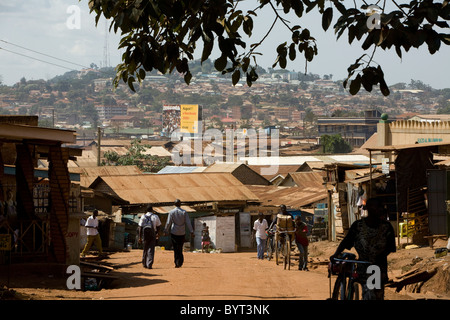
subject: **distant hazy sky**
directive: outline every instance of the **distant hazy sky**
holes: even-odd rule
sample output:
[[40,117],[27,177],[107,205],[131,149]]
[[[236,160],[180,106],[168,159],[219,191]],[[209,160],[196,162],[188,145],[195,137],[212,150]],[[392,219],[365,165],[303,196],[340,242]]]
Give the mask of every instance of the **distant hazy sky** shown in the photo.
[[[88,0],[16,0],[12,1],[0,0],[0,49],[0,70],[0,74],[4,84],[12,85],[24,77],[28,80],[35,79],[49,79],[73,69],[78,70],[93,63],[102,66],[104,58],[105,36],[105,20],[100,21],[98,27],[95,26],[94,15],[89,13]],[[442,44],[440,51],[431,56],[425,46],[419,50],[413,48],[400,59],[394,52],[384,52],[378,48],[374,60],[382,65],[388,85],[400,82],[410,83],[411,79],[419,80],[436,88],[450,88],[450,47]],[[322,31],[320,16],[308,14],[297,23],[292,17],[291,21],[309,28],[313,36],[317,39],[319,54],[308,66],[308,72],[321,75],[332,74],[334,80],[344,79],[347,75],[347,67],[364,53],[357,41],[349,46],[346,32],[337,42],[332,27],[326,32]],[[258,64],[265,68],[271,67],[276,56],[275,49],[278,44],[284,41],[290,41],[290,37],[284,26],[279,23],[259,51],[264,54],[258,58]],[[251,43],[259,41],[271,25],[271,17],[267,9],[255,23],[254,38]],[[121,54],[117,49],[120,36],[113,33],[107,36],[110,65],[115,66],[120,62]],[[293,62],[288,62],[287,70],[304,71],[306,62],[300,58]],[[77,21],[71,19],[75,13],[66,11],[73,5],[77,6],[80,10],[79,28],[70,29],[69,24],[76,25]],[[256,6],[256,1],[248,0],[249,7]],[[44,61],[38,61],[24,56],[28,56]],[[215,55],[209,58],[213,59],[219,57]],[[335,17],[331,25],[337,21]],[[53,57],[67,61],[56,60]],[[35,52],[46,54],[42,55]]]

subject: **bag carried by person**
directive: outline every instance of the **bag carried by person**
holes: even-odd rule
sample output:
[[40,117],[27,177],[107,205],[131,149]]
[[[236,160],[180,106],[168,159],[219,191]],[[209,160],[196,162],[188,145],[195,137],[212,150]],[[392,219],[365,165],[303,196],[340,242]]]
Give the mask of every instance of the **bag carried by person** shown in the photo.
[[155,239],[156,235],[155,229],[152,222],[151,217],[152,215],[148,216],[146,216],[146,223],[143,228],[144,241],[145,240],[151,240]]

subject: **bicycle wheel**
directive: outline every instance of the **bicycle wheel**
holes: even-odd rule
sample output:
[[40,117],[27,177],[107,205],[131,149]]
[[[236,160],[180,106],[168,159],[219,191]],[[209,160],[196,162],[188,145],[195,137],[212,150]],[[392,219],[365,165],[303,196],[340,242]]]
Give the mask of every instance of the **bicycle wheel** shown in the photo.
[[283,242],[279,235],[278,235],[274,238],[276,239],[274,244],[275,246],[274,250],[275,250],[276,265],[278,265],[280,261],[280,257],[281,253],[280,251],[283,245]]
[[332,295],[332,299],[335,300],[346,300],[347,286],[347,278],[344,274],[339,274],[337,278],[335,283],[334,288]]
[[285,270],[287,266],[289,271],[290,269],[290,254],[291,248],[290,241],[287,239],[285,242],[283,249],[283,256],[284,268]]
[[360,289],[360,284],[354,281],[349,281],[348,286],[348,299],[351,300],[361,300]]
[[276,254],[276,264],[278,265],[280,263],[282,252],[283,244],[280,240],[278,241],[277,241],[275,250]]

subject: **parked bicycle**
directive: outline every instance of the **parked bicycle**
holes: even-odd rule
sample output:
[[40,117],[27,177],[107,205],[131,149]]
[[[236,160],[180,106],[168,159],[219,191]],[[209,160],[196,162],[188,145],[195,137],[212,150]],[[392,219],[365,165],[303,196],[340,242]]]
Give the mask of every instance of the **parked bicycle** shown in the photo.
[[[328,275],[330,279],[330,294],[332,300],[360,300],[360,288],[361,284],[360,283],[361,275],[357,267],[358,264],[370,264],[370,262],[364,261],[356,260],[356,255],[348,252],[344,252],[338,257],[329,262]],[[337,275],[332,294],[331,293],[331,275]]]

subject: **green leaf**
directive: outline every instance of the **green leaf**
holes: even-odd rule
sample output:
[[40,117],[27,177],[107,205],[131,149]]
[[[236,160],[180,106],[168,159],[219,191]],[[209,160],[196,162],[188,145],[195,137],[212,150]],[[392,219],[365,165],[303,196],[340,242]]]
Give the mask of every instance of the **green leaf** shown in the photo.
[[226,68],[227,62],[227,58],[224,53],[219,58],[215,60],[214,65],[217,71],[222,71]]
[[253,20],[250,16],[246,16],[244,19],[243,25],[243,29],[246,34],[250,37],[251,37],[253,28]]
[[331,23],[333,16],[333,11],[331,7],[329,7],[323,12],[322,17],[322,28],[326,31],[329,27]]
[[285,54],[284,56],[280,56],[279,62],[280,68],[285,69],[287,65],[287,60]]
[[342,15],[346,15],[347,11],[347,10],[343,4],[338,0],[334,0],[333,3],[336,8]]
[[235,85],[239,82],[241,76],[240,71],[241,70],[235,70],[232,75],[232,84]]
[[352,95],[356,95],[359,91],[361,86],[361,76],[358,74],[355,79],[352,80],[350,84],[350,90],[349,90]]
[[380,89],[383,95],[385,96],[389,96],[390,92],[390,91],[384,79],[383,78],[380,82]]
[[209,57],[212,51],[214,42],[212,41],[204,41],[204,45],[202,53],[201,62],[202,62],[206,61]]
[[295,43],[291,43],[291,45],[289,47],[289,57],[291,61],[294,61],[296,57],[296,52]]
[[185,83],[189,85],[192,77],[192,75],[189,70],[184,76]]
[[135,78],[131,76],[131,77],[128,78],[127,83],[130,89],[134,92],[136,92],[134,87],[133,82],[135,82]]
[[301,0],[292,0],[291,3],[292,8],[293,8],[295,13],[299,18],[302,17],[304,8],[303,3]]
[[146,73],[144,69],[139,69],[138,76],[139,74],[139,79],[142,80],[144,80],[146,75]]
[[402,56],[401,47],[397,45],[395,47],[396,52],[400,59],[402,58]]
[[300,37],[300,41],[304,41],[309,39],[310,37],[310,32],[309,30],[305,28],[301,33]]

